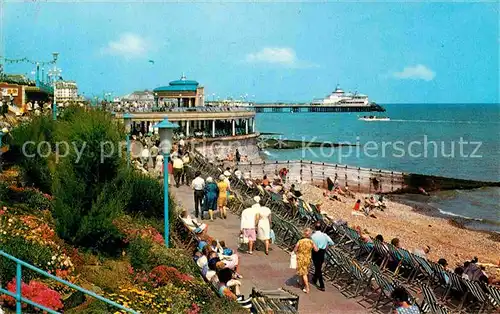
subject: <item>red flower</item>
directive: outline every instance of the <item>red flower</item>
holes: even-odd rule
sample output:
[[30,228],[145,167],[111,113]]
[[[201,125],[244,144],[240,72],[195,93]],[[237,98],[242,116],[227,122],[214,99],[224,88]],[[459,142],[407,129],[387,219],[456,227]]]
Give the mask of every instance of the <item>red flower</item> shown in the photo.
[[[21,284],[21,288],[22,296],[36,303],[53,310],[59,310],[63,308],[63,304],[61,301],[61,295],[57,292],[49,288],[42,283],[35,281],[31,281],[28,285],[23,282]],[[15,299],[9,296],[1,296],[0,299],[4,301],[7,305],[11,307],[15,307]],[[14,293],[16,292],[16,280],[15,277],[12,281],[7,284],[7,290]],[[28,305],[24,304],[22,305],[25,307]]]
[[200,313],[201,309],[196,303],[192,303],[191,307],[188,309],[186,311],[187,314],[196,314]]
[[162,265],[156,267],[151,271],[148,278],[152,281],[154,286],[161,286],[165,285],[169,282],[176,283],[178,284],[183,282],[190,281],[194,278],[186,274],[179,272],[176,268]]

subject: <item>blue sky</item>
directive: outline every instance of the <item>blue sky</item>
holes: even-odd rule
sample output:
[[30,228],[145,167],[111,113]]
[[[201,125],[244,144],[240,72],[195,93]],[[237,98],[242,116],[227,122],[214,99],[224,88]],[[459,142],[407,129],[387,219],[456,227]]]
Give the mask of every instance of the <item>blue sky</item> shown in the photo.
[[[372,100],[382,103],[456,102],[499,102],[499,11],[497,3],[352,3],[214,3],[124,3],[51,3],[31,2],[4,4],[2,23],[2,54],[10,58],[25,57],[36,60],[49,60],[53,51],[60,52],[60,65],[65,79],[76,80],[85,95],[102,95],[104,91],[120,95],[136,90],[156,88],[180,77],[182,73],[204,85],[210,100],[213,92],[220,97],[248,95],[258,101],[306,101],[329,94],[339,82],[344,89],[368,94]],[[31,73],[33,65],[6,65],[6,72]]]

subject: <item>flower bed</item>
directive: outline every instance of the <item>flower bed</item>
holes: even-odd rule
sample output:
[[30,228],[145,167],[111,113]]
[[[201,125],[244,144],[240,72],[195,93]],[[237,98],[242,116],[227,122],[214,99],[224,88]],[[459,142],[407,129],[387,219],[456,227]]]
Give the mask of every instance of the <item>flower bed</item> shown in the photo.
[[42,210],[50,209],[52,206],[52,202],[53,198],[48,194],[43,193],[35,188],[30,188],[20,187],[13,185],[8,186],[5,184],[0,184],[0,200],[15,204],[24,204],[28,205],[31,209]]
[[[50,309],[55,310],[59,310],[63,308],[63,304],[61,300],[61,295],[56,291],[49,288],[44,284],[40,282],[34,280],[29,282],[29,284],[22,282],[21,285],[22,296],[30,300]],[[0,296],[0,301],[3,301],[7,306],[11,308],[15,308],[16,304],[15,299],[9,296]],[[13,293],[17,292],[16,291],[16,282],[15,278],[7,284],[7,290]],[[33,307],[28,305],[23,303],[22,308],[24,309]]]
[[[74,270],[73,264],[69,256],[65,254],[61,241],[56,237],[55,232],[43,219],[30,215],[16,215],[14,210],[3,207],[0,217],[0,245],[4,251],[48,272],[63,278],[67,278]],[[15,274],[15,265],[9,262],[5,259],[0,259],[0,280],[6,281],[10,281]],[[37,273],[27,270],[25,273],[25,278],[32,279],[40,276]]]

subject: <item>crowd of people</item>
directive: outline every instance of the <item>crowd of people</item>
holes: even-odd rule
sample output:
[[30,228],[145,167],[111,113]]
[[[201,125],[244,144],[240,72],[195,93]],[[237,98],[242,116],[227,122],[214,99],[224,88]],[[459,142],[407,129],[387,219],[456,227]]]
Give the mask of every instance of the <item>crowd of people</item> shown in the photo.
[[[449,268],[448,261],[444,258],[440,258],[436,261],[444,270],[453,272],[464,279],[475,281],[486,284],[498,285],[500,282],[496,277],[489,278],[488,274],[485,271],[485,267],[479,264],[477,256],[473,260],[466,261],[462,264],[458,264],[453,268]],[[384,237],[380,234],[374,237],[373,239],[364,232],[358,227],[353,228],[357,231],[361,238],[369,247],[373,248],[375,240],[382,245],[389,253],[388,245],[384,241]],[[382,256],[375,250],[375,258],[380,264],[384,260],[386,260],[387,268],[392,271],[396,269],[401,261],[397,259],[392,255]],[[412,253],[426,260],[428,259],[428,255],[431,250],[430,245],[426,245],[421,248],[415,248]],[[390,244],[394,247],[400,249],[405,249],[401,244],[401,240],[398,238],[392,238]],[[446,284],[448,284],[450,279],[445,273],[443,273]]]

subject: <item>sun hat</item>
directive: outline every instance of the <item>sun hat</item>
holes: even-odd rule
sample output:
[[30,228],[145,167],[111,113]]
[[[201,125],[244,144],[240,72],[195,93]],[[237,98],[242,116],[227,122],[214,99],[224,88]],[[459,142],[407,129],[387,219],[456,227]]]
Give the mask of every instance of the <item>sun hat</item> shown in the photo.
[[207,244],[208,243],[204,241],[200,241],[198,245],[198,250],[200,251],[204,250],[203,249]]
[[256,203],[259,203],[261,199],[259,196],[254,196],[253,199]]
[[224,180],[226,178],[222,173],[219,177],[219,180]]
[[230,172],[226,170],[223,174],[225,175],[223,176],[230,177],[231,175],[231,173]]
[[206,182],[213,182],[213,178],[211,177],[207,177],[206,180]]
[[232,249],[228,248],[224,248],[223,251],[223,255],[229,256],[233,255],[233,253]]

